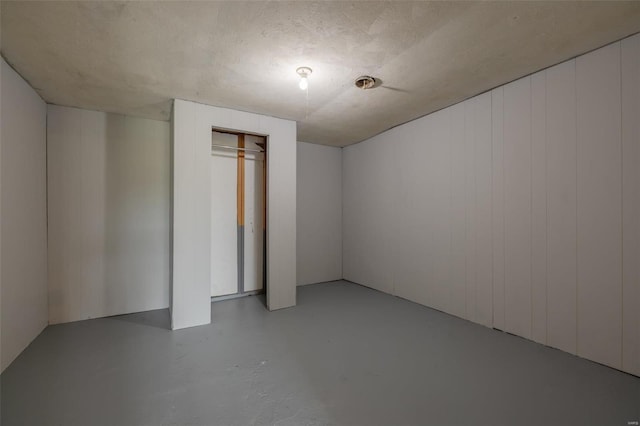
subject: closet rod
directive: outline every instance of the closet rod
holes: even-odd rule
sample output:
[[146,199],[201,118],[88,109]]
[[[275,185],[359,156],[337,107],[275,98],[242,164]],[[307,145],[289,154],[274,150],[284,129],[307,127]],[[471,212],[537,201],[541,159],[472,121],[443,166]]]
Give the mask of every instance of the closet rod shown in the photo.
[[264,152],[263,150],[255,149],[242,148],[229,146],[222,145],[212,144],[212,147],[214,147],[232,150],[243,151],[253,152],[257,152],[261,153]]

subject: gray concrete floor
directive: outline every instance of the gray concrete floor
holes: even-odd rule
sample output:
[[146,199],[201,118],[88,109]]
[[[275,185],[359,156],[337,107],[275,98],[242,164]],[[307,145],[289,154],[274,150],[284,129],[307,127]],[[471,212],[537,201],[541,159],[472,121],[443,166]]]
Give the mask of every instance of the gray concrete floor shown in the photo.
[[1,426],[24,425],[491,425],[622,425],[640,419],[640,379],[538,344],[461,320],[416,304],[342,281],[298,288],[298,307],[269,313],[257,296],[214,303],[211,325],[169,332],[167,310],[49,326],[1,376]]

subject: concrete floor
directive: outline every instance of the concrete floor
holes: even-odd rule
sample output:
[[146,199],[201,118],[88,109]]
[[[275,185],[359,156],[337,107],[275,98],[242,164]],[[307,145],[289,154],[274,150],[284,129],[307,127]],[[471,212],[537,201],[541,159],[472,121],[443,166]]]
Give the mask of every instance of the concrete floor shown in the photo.
[[214,303],[211,325],[169,332],[167,310],[78,322],[48,327],[1,376],[1,426],[24,425],[383,425],[623,425],[640,419],[640,379],[538,344],[461,320],[416,304],[342,281],[298,288],[298,307],[268,313],[257,296]]

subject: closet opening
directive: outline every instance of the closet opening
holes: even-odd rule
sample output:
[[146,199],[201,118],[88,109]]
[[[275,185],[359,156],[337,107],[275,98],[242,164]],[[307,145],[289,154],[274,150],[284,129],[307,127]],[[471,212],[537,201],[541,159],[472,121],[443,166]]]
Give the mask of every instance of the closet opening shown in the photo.
[[262,294],[266,292],[266,206],[267,140],[266,136],[231,131],[212,128],[210,172],[211,186],[211,293],[212,301]]

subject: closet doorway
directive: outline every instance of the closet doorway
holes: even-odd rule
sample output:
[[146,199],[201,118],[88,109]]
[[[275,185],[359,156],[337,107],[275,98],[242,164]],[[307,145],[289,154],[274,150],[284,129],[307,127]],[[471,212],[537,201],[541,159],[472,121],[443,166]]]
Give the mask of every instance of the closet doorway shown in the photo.
[[210,170],[211,184],[211,294],[213,301],[261,293],[265,291],[266,274],[266,155],[267,143],[266,136],[262,136],[212,129]]

